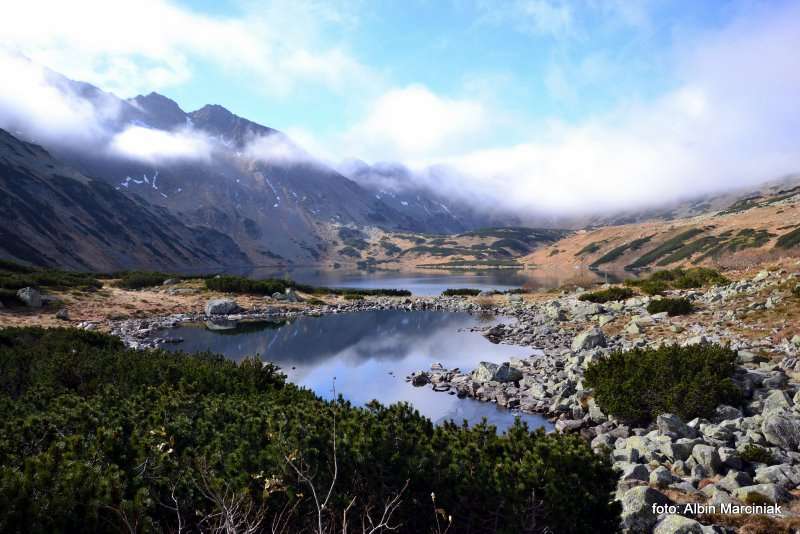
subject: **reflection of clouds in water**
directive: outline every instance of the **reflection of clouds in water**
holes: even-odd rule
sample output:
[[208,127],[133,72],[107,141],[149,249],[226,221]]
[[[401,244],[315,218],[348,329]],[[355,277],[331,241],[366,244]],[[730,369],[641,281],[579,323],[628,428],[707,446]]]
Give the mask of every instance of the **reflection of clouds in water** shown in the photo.
[[[465,313],[426,311],[409,312],[392,310],[342,314],[319,317],[301,317],[278,329],[224,335],[198,328],[186,327],[171,331],[169,335],[183,337],[185,342],[168,349],[189,351],[210,350],[221,353],[235,360],[257,353],[266,361],[271,361],[280,366],[292,382],[308,387],[323,397],[331,398],[332,378],[336,377],[337,391],[356,404],[364,404],[374,399],[386,404],[406,401],[432,420],[451,419],[477,422],[485,416],[502,429],[513,422],[513,414],[490,404],[480,403],[433,391],[429,388],[415,388],[403,380],[412,371],[429,368],[432,362],[440,362],[449,367],[473,368],[481,360],[500,362],[533,354],[534,350],[526,347],[493,344],[478,333],[459,331],[485,322],[485,320]],[[529,416],[532,425],[541,419]]]

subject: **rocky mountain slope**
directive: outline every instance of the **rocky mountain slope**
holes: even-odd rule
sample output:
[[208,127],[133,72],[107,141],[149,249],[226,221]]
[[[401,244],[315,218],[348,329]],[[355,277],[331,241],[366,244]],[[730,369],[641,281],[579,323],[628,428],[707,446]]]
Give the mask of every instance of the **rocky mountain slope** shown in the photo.
[[215,230],[200,226],[188,226],[177,216],[169,211],[121,193],[103,181],[89,178],[54,158],[42,147],[21,141],[4,130],[0,131],[0,257],[36,264],[78,269],[112,270],[143,267],[166,270],[187,265],[210,269],[233,263],[247,262],[245,254],[229,237]]
[[718,210],[690,217],[671,220],[653,219],[645,222],[580,230],[549,246],[535,251],[522,261],[531,265],[547,265],[565,268],[587,268],[605,271],[635,270],[672,267],[680,265],[713,265],[721,267],[740,267],[754,265],[783,256],[800,255],[800,180],[795,177],[739,195],[728,194],[706,200],[709,206],[719,206]]

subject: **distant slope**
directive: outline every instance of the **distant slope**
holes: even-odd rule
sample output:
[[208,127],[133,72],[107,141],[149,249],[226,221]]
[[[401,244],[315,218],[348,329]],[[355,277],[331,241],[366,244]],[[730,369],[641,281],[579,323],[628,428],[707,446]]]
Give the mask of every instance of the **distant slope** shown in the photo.
[[179,218],[163,208],[154,207],[118,192],[108,184],[85,176],[55,159],[42,147],[21,141],[4,130],[0,131],[0,257],[34,264],[84,269],[109,270],[132,268],[172,269],[185,268],[217,268],[224,265],[248,263],[246,256],[229,237],[208,228],[187,226]]
[[788,179],[739,195],[728,194],[709,200],[709,204],[719,206],[719,210],[701,215],[665,221],[656,219],[645,222],[581,230],[545,248],[535,251],[523,260],[529,264],[573,268],[579,267],[611,271],[667,268],[684,265],[713,265],[723,267],[743,267],[784,256],[800,256],[800,184],[794,179]]

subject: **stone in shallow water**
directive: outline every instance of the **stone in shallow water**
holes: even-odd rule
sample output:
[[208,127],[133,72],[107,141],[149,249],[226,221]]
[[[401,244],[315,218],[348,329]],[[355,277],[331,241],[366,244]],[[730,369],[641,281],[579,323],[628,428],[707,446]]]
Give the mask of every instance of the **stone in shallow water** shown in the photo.
[[206,303],[205,310],[205,315],[221,315],[234,313],[240,309],[236,301],[229,299],[212,299]]

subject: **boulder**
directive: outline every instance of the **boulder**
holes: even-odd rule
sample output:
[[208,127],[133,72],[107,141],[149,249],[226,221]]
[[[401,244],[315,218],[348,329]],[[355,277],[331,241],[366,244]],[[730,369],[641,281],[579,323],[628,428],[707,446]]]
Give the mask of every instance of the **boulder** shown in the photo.
[[740,487],[752,485],[753,481],[748,473],[732,469],[716,484],[720,487],[729,492],[732,492]]
[[764,436],[768,442],[781,448],[792,451],[797,451],[800,444],[800,416],[782,413],[765,416],[763,421],[761,429]]
[[623,481],[629,481],[634,480],[647,482],[650,475],[648,469],[642,464],[632,463],[624,466],[620,478]]
[[296,291],[292,288],[287,288],[285,291],[285,300],[288,302],[296,303],[301,301],[300,297],[297,295]]
[[559,419],[555,424],[555,430],[560,433],[571,432],[579,429],[583,426],[583,422],[581,420],[567,419]]
[[37,289],[30,287],[26,287],[18,290],[16,294],[19,299],[24,302],[26,306],[34,308],[38,308],[42,307],[42,302],[41,293]]
[[162,285],[165,286],[175,285],[181,282],[182,281],[178,278],[170,278],[163,281]]
[[472,371],[472,377],[475,381],[480,382],[488,382],[493,380],[496,372],[499,368],[499,365],[491,362],[480,362],[478,366]]
[[656,423],[659,433],[670,437],[674,439],[685,438],[694,438],[697,434],[695,429],[690,427],[677,415],[668,413],[664,413],[657,417]]
[[502,383],[513,382],[517,382],[523,378],[523,374],[519,369],[510,366],[508,362],[499,365],[489,362],[481,362],[478,366],[472,373],[473,379],[478,382],[488,382],[493,381]]
[[573,340],[571,347],[573,351],[585,350],[597,347],[606,347],[606,339],[604,333],[598,328],[592,328],[577,335]]
[[766,500],[770,503],[777,503],[788,502],[793,497],[785,489],[773,483],[767,483],[741,487],[734,490],[733,495],[742,502],[749,503],[760,503]]
[[206,303],[205,309],[205,313],[207,316],[214,315],[225,315],[237,312],[241,309],[233,299],[212,299]]
[[671,472],[664,466],[660,466],[655,469],[649,474],[649,480],[650,484],[656,486],[660,488],[664,488],[668,486],[673,482],[675,478]]
[[662,493],[649,487],[643,486],[638,486],[629,490],[623,495],[622,502],[621,527],[627,531],[640,533],[650,532],[656,523],[658,518],[653,512],[653,505],[669,505],[673,502]]
[[719,473],[722,466],[722,462],[715,447],[709,445],[699,444],[692,449],[692,456],[699,466],[703,467],[705,471],[712,475]]
[[56,318],[60,320],[68,321],[70,319],[68,311],[66,307],[59,309],[55,315]]
[[660,519],[653,530],[653,534],[703,534],[704,530],[703,526],[698,522],[692,519],[677,514],[665,515]]
[[430,378],[428,374],[423,372],[412,374],[411,380],[412,386],[421,387],[431,382]]
[[791,466],[787,464],[780,464],[778,465],[768,466],[757,469],[753,479],[756,483],[763,484],[773,483],[787,490],[795,489],[800,483],[800,468]]

